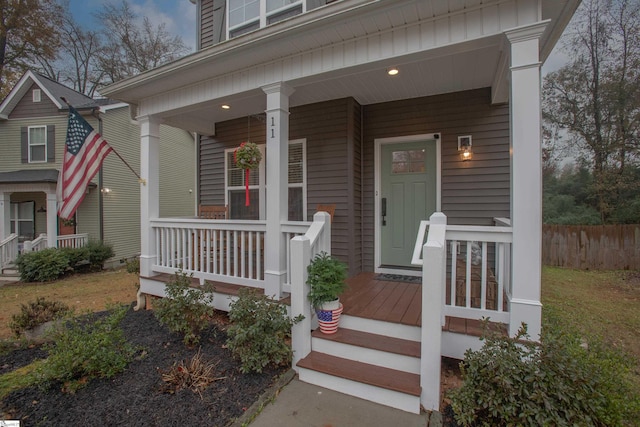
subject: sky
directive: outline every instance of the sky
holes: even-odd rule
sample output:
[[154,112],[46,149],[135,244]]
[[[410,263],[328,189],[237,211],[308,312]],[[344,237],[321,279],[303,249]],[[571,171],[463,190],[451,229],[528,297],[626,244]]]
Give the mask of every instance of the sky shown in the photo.
[[[171,34],[180,35],[187,46],[193,51],[195,50],[196,38],[196,6],[188,0],[128,0],[128,1],[136,15],[149,17],[153,23],[157,24],[161,22],[165,23],[167,31]],[[69,0],[70,9],[75,19],[87,29],[94,28],[99,24],[97,19],[93,15],[98,11],[102,9],[103,4],[108,3],[103,0]],[[112,0],[118,5],[121,0]]]

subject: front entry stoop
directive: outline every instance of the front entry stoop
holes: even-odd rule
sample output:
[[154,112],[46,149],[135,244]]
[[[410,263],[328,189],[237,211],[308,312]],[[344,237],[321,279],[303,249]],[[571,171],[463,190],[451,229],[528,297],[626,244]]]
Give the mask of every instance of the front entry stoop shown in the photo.
[[413,413],[420,413],[420,346],[419,342],[361,331],[340,328],[336,334],[326,335],[318,331],[312,332],[312,353],[298,362],[297,367],[300,380],[346,394]]

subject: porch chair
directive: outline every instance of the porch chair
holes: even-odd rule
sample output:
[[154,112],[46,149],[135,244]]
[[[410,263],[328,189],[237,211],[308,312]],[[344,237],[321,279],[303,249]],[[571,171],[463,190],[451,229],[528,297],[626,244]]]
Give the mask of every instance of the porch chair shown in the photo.
[[336,207],[336,204],[318,204],[316,210],[318,212],[326,212],[330,215],[330,219],[332,223]]
[[207,205],[199,205],[198,212],[198,217],[204,219],[227,219],[228,215],[228,205],[223,206]]

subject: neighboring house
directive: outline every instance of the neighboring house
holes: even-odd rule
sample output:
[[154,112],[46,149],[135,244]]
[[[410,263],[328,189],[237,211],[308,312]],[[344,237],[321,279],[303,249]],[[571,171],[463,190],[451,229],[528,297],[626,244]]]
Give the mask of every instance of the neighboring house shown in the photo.
[[[0,241],[13,235],[22,250],[26,241],[27,249],[35,241],[36,248],[76,245],[88,239],[103,240],[113,246],[115,255],[106,265],[119,265],[120,259],[134,257],[140,253],[140,196],[138,179],[115,154],[111,154],[104,160],[101,180],[97,174],[72,221],[58,221],[56,205],[56,186],[64,152],[68,118],[68,109],[61,96],[74,106],[98,132],[101,127],[103,135],[110,145],[137,170],[140,164],[139,125],[131,119],[128,104],[104,100],[94,100],[29,70],[22,78],[0,106],[0,223]],[[162,215],[193,216],[195,212],[195,145],[193,135],[184,130],[162,126],[161,133],[163,140],[159,160],[163,167],[163,174],[160,178]]]
[[[160,188],[151,184],[142,188],[141,294],[163,296],[165,275],[182,268],[199,280],[214,280],[217,287],[216,306],[225,309],[236,286],[255,286],[274,298],[291,297],[291,312],[307,318],[293,328],[294,368],[303,380],[413,412],[439,407],[440,356],[463,358],[465,349],[480,347],[477,332],[481,317],[490,317],[496,327],[513,334],[525,321],[534,340],[541,328],[541,154],[540,69],[579,4],[579,0],[308,0],[287,1],[197,0],[199,51],[184,58],[110,86],[103,93],[136,106],[141,129],[142,173],[151,183],[165,170],[157,160],[160,122],[198,133],[198,203],[228,206],[230,220],[184,220],[158,216]],[[344,297],[343,334],[330,341],[308,331],[314,326],[306,296],[305,273],[312,255],[326,249],[349,264],[351,291]],[[250,206],[244,206],[245,176],[234,164],[232,151],[247,139],[263,146],[262,167],[249,175]],[[319,205],[335,205],[331,221],[326,214],[314,214]],[[421,277],[419,285],[399,281],[396,275]]]

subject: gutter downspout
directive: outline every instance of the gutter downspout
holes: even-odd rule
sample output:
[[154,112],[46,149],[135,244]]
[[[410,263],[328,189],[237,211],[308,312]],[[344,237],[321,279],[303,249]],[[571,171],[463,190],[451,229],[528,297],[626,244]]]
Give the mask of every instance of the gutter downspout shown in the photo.
[[[99,238],[102,243],[104,240],[104,210],[103,187],[103,165],[101,164],[98,175],[98,183],[99,223]],[[92,114],[98,121],[98,132],[101,136],[103,133],[103,123],[98,109],[93,109]]]

